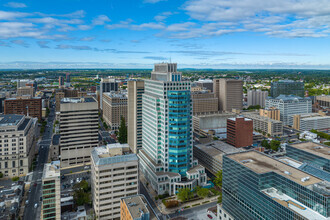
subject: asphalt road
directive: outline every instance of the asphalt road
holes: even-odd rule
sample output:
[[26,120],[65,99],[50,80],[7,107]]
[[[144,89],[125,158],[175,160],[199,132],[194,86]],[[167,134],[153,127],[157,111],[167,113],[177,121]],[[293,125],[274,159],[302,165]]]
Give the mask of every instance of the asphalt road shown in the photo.
[[[42,179],[44,164],[47,163],[49,147],[51,143],[52,132],[55,115],[54,108],[51,108],[49,116],[47,120],[48,120],[47,126],[43,135],[42,140],[39,145],[39,149],[38,160],[35,168],[33,172],[32,180],[30,190],[31,188],[31,192],[29,193],[27,198],[29,202],[25,207],[24,213],[23,220],[27,220],[40,219],[41,203],[40,198],[42,194]],[[39,204],[37,208],[34,208],[35,204]]]
[[100,128],[99,133],[102,139],[102,141],[106,141],[108,145],[109,144],[116,143],[116,141],[112,138],[110,136],[109,132],[105,129],[103,124],[101,120],[99,118],[99,123],[101,130]]
[[194,216],[197,216],[197,213],[199,213],[204,210],[205,210],[205,214],[207,211],[207,209],[212,207],[216,206],[217,202],[212,202],[203,205],[197,206],[196,207],[184,210],[179,213],[170,214],[169,216],[171,217],[171,218],[180,216],[190,218]]

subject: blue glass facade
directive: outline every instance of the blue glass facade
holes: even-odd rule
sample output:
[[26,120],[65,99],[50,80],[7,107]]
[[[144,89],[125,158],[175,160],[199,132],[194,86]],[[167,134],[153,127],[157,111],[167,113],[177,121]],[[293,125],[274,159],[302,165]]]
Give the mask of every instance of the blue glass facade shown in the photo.
[[[301,162],[309,164],[315,167],[317,167],[325,171],[330,172],[330,160],[323,157],[317,156],[319,155],[314,154],[301,150],[289,145],[287,145],[286,148],[287,156]],[[329,148],[325,146],[320,146],[318,147],[325,148]],[[329,150],[330,152],[330,147]]]
[[222,207],[236,219],[270,219],[275,220],[279,219],[283,220],[288,219],[307,219],[276,201],[261,191],[272,187],[285,194],[322,215],[326,217],[330,216],[330,198],[324,195],[311,190],[275,172],[257,173],[227,156],[223,156],[223,200]]
[[189,90],[185,91],[167,91],[168,101],[168,108],[169,138],[169,171],[172,172],[179,173],[184,177],[189,168],[190,162],[191,149],[190,142],[191,138],[190,134],[191,114],[190,91]]

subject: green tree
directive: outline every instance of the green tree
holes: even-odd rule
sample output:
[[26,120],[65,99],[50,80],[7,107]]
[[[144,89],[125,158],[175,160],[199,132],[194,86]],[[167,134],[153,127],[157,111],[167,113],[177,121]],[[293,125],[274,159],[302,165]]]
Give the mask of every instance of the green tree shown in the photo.
[[261,146],[267,149],[270,149],[271,148],[270,145],[267,140],[262,140],[261,142]]
[[127,128],[126,124],[125,119],[122,115],[121,118],[121,119],[118,135],[118,140],[121,144],[126,143],[127,143]]
[[193,192],[188,188],[183,188],[179,189],[179,190],[177,194],[178,199],[179,199],[183,202],[184,202],[192,198],[193,196]]
[[73,190],[74,188],[74,194],[73,196],[75,201],[78,206],[86,204],[89,204],[91,201],[91,196],[90,192],[91,188],[89,186],[87,181],[83,180],[81,182],[75,185],[74,184]]
[[222,170],[221,170],[217,172],[216,175],[214,179],[214,183],[217,187],[222,188]]
[[4,173],[0,172],[0,178],[3,178],[3,174]]
[[218,203],[222,203],[222,194],[221,192],[218,198],[218,202],[217,200]]
[[197,195],[200,197],[204,198],[208,196],[209,194],[209,189],[200,187],[197,187],[197,191],[196,189],[197,193]]
[[270,146],[273,151],[278,151],[279,147],[280,149],[280,144],[281,142],[276,140],[272,140],[270,143]]
[[12,180],[13,181],[15,182],[19,180],[19,177],[15,176],[17,177],[13,177]]

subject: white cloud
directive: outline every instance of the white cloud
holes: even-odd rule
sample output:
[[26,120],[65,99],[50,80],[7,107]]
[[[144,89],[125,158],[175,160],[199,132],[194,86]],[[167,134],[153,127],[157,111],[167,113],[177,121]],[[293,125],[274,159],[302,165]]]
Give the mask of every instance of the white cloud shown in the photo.
[[7,2],[9,3],[5,4],[6,7],[17,8],[23,8],[27,7],[26,4],[22,3],[14,2]]
[[92,23],[94,24],[92,25],[103,25],[107,22],[110,22],[111,21],[108,16],[104,15],[101,15],[97,16],[97,17],[93,19]]
[[83,37],[85,38],[81,38],[80,41],[92,41],[96,38],[94,37]]
[[153,4],[163,1],[168,1],[166,0],[144,0],[144,3],[149,3]]
[[37,41],[38,46],[41,48],[51,48],[48,46],[49,42],[49,41]]
[[165,12],[161,13],[154,17],[155,20],[159,22],[164,20],[169,17],[169,16],[173,14],[172,12]]
[[[206,34],[207,36],[235,32],[234,29],[238,29],[241,31],[248,31],[263,32],[271,36],[295,38],[296,37],[322,37],[329,36],[326,30],[329,30],[330,16],[330,5],[328,0],[266,0],[212,0],[188,0],[183,7],[191,18],[197,20],[203,24],[200,31],[195,29],[190,31],[190,33],[177,33],[172,36],[178,35],[186,38],[200,36],[199,32],[205,31],[206,32],[211,30],[211,34]],[[218,25],[221,22],[235,23],[231,27],[225,28]]]
[[32,15],[29,13],[13,12],[1,11],[0,11],[0,20],[10,20],[26,17]]

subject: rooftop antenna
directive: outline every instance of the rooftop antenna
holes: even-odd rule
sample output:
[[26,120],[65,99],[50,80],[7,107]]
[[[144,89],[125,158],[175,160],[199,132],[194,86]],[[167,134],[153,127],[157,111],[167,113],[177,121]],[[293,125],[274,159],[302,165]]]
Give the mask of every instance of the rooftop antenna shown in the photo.
[[26,106],[27,110],[27,115],[29,118],[29,106]]

